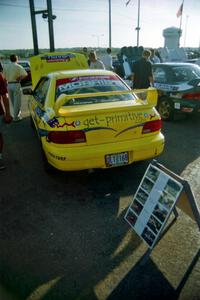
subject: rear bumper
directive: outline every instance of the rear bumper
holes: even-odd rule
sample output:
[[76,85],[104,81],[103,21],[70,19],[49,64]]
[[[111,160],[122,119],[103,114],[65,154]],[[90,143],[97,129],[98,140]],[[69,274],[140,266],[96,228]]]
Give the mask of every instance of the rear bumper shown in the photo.
[[129,164],[134,162],[152,158],[157,156],[163,152],[164,146],[164,137],[161,132],[159,134],[148,137],[141,138],[141,139],[123,142],[119,142],[115,144],[107,144],[88,146],[69,147],[47,143],[44,139],[42,142],[44,151],[46,155],[48,161],[51,165],[60,170],[67,171],[71,171],[88,169],[99,168],[107,168],[105,161],[105,155],[118,153],[125,152],[129,152]]
[[200,100],[184,100],[182,99],[181,101],[176,99],[172,99],[173,103],[173,107],[176,112],[185,113],[189,113],[193,114],[200,113]]

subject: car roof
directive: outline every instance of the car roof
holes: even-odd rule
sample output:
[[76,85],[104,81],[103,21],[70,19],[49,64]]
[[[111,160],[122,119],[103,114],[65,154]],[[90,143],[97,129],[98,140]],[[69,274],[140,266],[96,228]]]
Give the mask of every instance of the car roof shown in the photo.
[[25,63],[29,64],[29,61],[27,60],[18,60],[18,63]]
[[152,65],[155,66],[189,66],[193,67],[197,66],[192,63],[182,62],[164,62],[162,63],[157,63]]

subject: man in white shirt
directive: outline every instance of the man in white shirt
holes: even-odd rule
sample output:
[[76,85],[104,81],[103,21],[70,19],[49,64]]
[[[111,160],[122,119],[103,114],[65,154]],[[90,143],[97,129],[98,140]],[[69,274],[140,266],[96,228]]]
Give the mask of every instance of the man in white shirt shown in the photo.
[[112,60],[111,49],[109,48],[107,48],[106,52],[107,52],[102,58],[102,60],[104,64],[106,69],[109,70],[113,70]]
[[18,121],[22,119],[21,114],[21,100],[22,94],[20,81],[28,75],[24,68],[17,63],[18,59],[19,58],[15,55],[13,53],[10,57],[11,62],[4,67],[4,74],[6,81],[7,79],[8,87],[8,91],[11,102],[13,106],[13,121]]

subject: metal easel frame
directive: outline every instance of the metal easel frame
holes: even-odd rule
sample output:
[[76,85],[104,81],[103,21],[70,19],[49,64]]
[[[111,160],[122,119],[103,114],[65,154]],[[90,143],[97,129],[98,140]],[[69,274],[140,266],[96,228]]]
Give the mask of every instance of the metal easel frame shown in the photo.
[[[141,260],[140,264],[143,265],[146,263],[155,247],[165,234],[167,232],[177,219],[179,215],[177,210],[176,207],[183,192],[185,192],[188,201],[192,211],[194,218],[193,218],[195,222],[196,222],[198,226],[200,232],[200,212],[194,195],[192,191],[188,182],[184,179],[179,176],[159,163],[155,160],[154,159],[151,163],[151,164],[164,172],[168,175],[172,177],[183,185],[183,190],[181,194],[177,200],[173,210],[172,211],[174,214],[174,219],[165,227],[163,229],[153,248],[149,248],[143,256]],[[168,218],[168,220],[170,216],[169,214]],[[199,252],[200,250],[198,250],[198,254]]]

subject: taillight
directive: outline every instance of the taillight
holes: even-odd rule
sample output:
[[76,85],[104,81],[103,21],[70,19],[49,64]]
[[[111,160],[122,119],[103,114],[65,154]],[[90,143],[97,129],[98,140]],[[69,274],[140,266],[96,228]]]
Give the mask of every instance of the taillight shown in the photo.
[[200,93],[185,93],[187,94],[183,94],[182,97],[183,99],[194,100],[200,100]]
[[69,144],[78,143],[82,143],[86,142],[86,137],[84,132],[82,131],[50,131],[48,134],[47,140],[50,142],[58,144]]
[[142,132],[143,134],[148,133],[154,132],[160,130],[162,126],[162,121],[160,120],[153,120],[155,121],[150,121],[144,124]]

